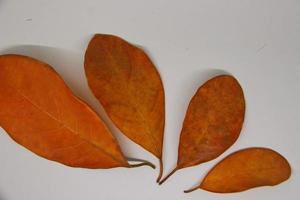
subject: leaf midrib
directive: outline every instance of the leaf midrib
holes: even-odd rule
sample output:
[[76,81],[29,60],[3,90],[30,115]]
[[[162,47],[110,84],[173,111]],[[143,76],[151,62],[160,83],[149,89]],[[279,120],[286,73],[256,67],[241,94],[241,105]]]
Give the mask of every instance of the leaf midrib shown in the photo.
[[110,157],[117,162],[123,164],[123,162],[118,159],[116,159],[114,155],[106,151],[100,146],[99,146],[93,142],[88,140],[87,139],[80,136],[80,134],[74,130],[58,119],[50,113],[43,109],[35,103],[28,97],[21,92],[17,90],[18,95],[19,94],[26,100],[40,111],[48,116],[55,121],[62,125],[71,132],[75,134],[74,135],[78,137],[82,140],[86,142],[95,148],[100,150],[103,153]]

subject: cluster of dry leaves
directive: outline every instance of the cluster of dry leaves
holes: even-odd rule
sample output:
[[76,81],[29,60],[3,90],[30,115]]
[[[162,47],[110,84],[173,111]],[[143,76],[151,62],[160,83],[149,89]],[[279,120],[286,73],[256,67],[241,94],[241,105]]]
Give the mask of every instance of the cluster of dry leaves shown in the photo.
[[[177,170],[197,165],[215,159],[231,146],[238,138],[242,128],[245,114],[245,101],[243,91],[237,80],[229,75],[223,75],[212,78],[202,85],[191,100],[187,110],[181,131],[177,165],[171,173],[162,179],[163,166],[162,155],[165,115],[165,101],[163,83],[157,70],[149,58],[142,49],[132,45],[120,38],[112,35],[96,34],[89,43],[85,56],[84,67],[89,86],[95,96],[99,101],[114,124],[120,129],[122,133],[158,158],[160,162],[160,171],[157,182],[162,183]],[[0,60],[0,125],[10,136],[15,141],[40,156],[69,166],[95,169],[104,168],[125,167],[130,168],[145,165],[154,166],[146,161],[135,165],[130,164],[122,152],[117,140],[94,110],[83,101],[74,95],[62,79],[51,66],[32,58],[19,55],[1,55]],[[266,148],[257,147],[240,150],[228,156],[211,169],[200,185],[184,192],[190,192],[199,188],[213,192],[222,193],[237,192],[260,186],[276,185],[290,178],[291,169],[287,160],[277,152]]]

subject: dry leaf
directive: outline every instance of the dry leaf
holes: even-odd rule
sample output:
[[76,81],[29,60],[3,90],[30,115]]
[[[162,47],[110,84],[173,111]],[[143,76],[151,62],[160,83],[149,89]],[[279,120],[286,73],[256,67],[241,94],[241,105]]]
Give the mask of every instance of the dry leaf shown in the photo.
[[89,43],[85,56],[85,71],[90,88],[103,107],[110,118],[119,129],[129,138],[156,156],[160,161],[162,172],[162,149],[165,116],[164,103],[164,91],[162,82],[159,74],[149,57],[145,54],[143,50],[130,44],[124,40],[116,36],[100,34],[96,34]]
[[223,160],[216,165],[207,175],[204,179],[202,183],[197,187],[184,192],[190,192],[195,190],[199,188],[209,191],[219,193],[226,193],[239,192],[247,190],[255,187],[264,186],[273,186],[278,184],[286,180],[290,177],[291,171],[290,165],[286,159],[278,153],[270,149],[264,148],[248,148],[236,152],[228,156]]
[[227,75],[223,75],[212,78],[200,87],[192,99],[188,107],[180,137],[180,141],[178,153],[178,159],[176,168],[159,183],[161,184],[169,177],[178,170],[184,168],[192,166],[209,161],[219,156],[235,142],[239,136],[244,119],[245,109],[245,102],[242,89],[238,82],[234,77]]
[[0,126],[18,143],[35,153],[47,159],[59,162],[72,167],[97,168],[130,167],[123,155],[116,140],[96,113],[85,103],[73,95],[71,91],[57,73],[48,65],[32,58],[18,55],[2,55],[0,58]]

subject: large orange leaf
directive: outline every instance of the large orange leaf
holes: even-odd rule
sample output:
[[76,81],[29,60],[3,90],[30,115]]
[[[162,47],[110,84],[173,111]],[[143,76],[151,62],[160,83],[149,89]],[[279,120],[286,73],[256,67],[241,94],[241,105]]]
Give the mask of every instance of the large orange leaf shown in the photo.
[[264,186],[273,186],[278,184],[286,180],[290,177],[291,171],[290,165],[286,159],[278,153],[270,149],[264,148],[248,148],[236,152],[228,156],[223,160],[216,165],[207,175],[199,186],[189,190],[184,191],[186,192],[190,192],[195,190],[199,188],[209,191],[219,193],[226,193],[239,192],[247,190],[255,187]]
[[97,168],[130,167],[123,155],[116,140],[96,113],[85,103],[73,95],[71,91],[57,73],[48,65],[37,60],[28,57],[16,55],[2,55],[0,58],[0,126],[18,143],[35,153],[47,159],[59,162],[72,167]]
[[192,99],[188,107],[180,137],[180,141],[178,153],[178,159],[176,168],[159,183],[162,184],[167,178],[180,169],[192,166],[209,161],[219,156],[235,142],[239,136],[244,119],[245,109],[245,102],[243,92],[241,87],[236,79],[229,75],[223,75],[212,78],[200,87]]
[[90,88],[102,105],[110,118],[121,131],[129,138],[156,156],[160,161],[162,172],[162,150],[165,115],[164,91],[162,82],[159,74],[154,65],[142,49],[132,45],[120,38],[112,35],[96,34],[89,43],[85,56],[85,71]]

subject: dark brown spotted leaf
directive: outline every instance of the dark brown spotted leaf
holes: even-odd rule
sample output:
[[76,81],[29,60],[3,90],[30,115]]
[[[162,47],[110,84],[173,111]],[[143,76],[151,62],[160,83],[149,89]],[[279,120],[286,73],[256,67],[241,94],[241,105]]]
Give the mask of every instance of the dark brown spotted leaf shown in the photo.
[[178,170],[184,168],[189,167],[212,160],[219,156],[235,142],[239,136],[243,124],[245,112],[245,102],[242,89],[238,82],[233,76],[227,75],[220,75],[209,80],[199,88],[189,104],[185,118],[183,123],[183,127],[181,131],[177,165],[173,171],[160,182],[161,184],[170,176]]

